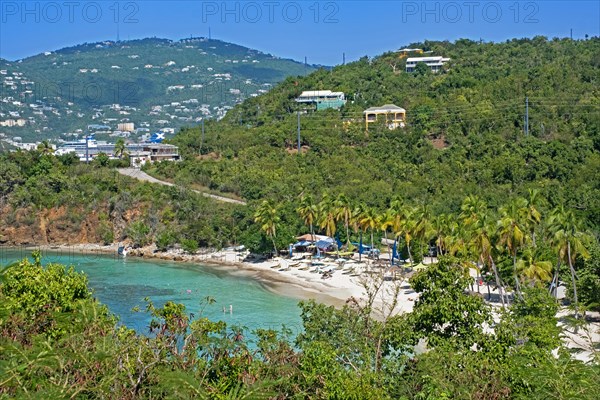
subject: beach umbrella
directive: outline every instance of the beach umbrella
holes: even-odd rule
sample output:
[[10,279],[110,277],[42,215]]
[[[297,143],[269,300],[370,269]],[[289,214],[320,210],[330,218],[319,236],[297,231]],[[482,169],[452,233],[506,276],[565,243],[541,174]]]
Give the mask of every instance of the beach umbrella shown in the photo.
[[428,266],[424,265],[422,262],[418,264],[413,267],[413,270],[418,271],[420,271],[428,268],[426,267]]

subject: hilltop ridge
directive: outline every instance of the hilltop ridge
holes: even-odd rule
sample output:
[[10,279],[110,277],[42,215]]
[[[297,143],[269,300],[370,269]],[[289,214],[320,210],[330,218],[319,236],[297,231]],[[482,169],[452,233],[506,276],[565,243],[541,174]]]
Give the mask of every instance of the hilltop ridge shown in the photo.
[[39,54],[14,62],[0,61],[2,73],[0,77],[2,109],[0,113],[0,122],[22,120],[21,124],[6,125],[0,128],[8,137],[20,136],[25,141],[65,138],[64,133],[82,133],[88,125],[109,125],[115,130],[119,122],[131,122],[143,130],[133,133],[132,137],[161,129],[171,133],[183,126],[197,125],[202,118],[221,118],[231,107],[249,97],[264,93],[274,84],[291,75],[302,75],[315,70],[316,66],[303,64],[223,41],[204,38],[188,38],[177,41],[156,38],[126,41],[106,41],[82,44]]

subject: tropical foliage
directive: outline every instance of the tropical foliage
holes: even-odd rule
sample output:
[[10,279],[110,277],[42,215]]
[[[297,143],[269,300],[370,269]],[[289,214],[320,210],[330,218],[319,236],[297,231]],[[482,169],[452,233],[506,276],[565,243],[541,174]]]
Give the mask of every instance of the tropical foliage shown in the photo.
[[[523,290],[523,297],[502,316],[494,331],[482,329],[490,316],[490,306],[459,288],[466,283],[461,264],[452,258],[443,259],[438,265],[416,275],[411,281],[421,297],[412,314],[374,319],[368,305],[352,302],[340,309],[309,302],[300,303],[305,330],[294,340],[283,326],[280,331],[262,330],[255,332],[256,342],[248,342],[245,328],[206,319],[201,312],[215,301],[207,297],[198,310],[186,310],[184,306],[173,302],[157,305],[147,298],[146,310],[152,317],[149,336],[144,336],[117,324],[104,307],[96,302],[87,288],[85,277],[59,265],[42,265],[39,255],[34,255],[34,262],[24,259],[4,269],[0,275],[0,398],[104,398],[137,399],[151,398],[266,399],[376,399],[449,398],[458,399],[561,398],[596,399],[598,395],[599,363],[585,364],[570,357],[560,345],[555,317],[556,305],[547,292],[534,289]],[[427,350],[414,346],[420,339],[427,344]],[[551,355],[554,348],[560,349],[558,358]]]

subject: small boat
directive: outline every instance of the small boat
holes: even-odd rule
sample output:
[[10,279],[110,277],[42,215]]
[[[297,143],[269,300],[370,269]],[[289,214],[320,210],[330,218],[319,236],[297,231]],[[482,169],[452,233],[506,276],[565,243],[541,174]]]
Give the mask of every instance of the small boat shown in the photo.
[[127,255],[127,249],[123,246],[119,246],[117,252],[118,256],[125,258]]

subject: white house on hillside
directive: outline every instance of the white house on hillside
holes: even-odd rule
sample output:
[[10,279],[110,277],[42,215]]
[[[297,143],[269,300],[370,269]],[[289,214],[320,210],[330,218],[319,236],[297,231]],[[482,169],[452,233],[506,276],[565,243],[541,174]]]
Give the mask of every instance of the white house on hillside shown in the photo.
[[407,58],[406,65],[406,72],[410,73],[414,71],[418,63],[421,62],[425,63],[431,70],[433,72],[437,72],[441,70],[443,65],[449,61],[450,61],[450,58],[445,58],[441,56],[434,56],[430,57],[411,57]]

